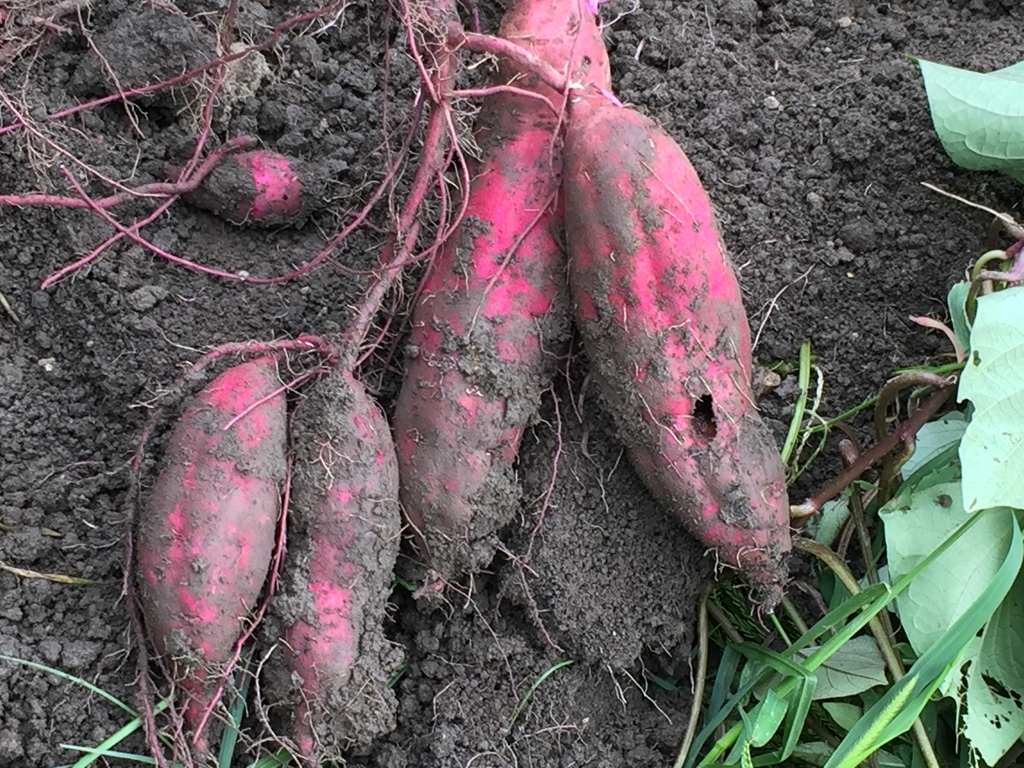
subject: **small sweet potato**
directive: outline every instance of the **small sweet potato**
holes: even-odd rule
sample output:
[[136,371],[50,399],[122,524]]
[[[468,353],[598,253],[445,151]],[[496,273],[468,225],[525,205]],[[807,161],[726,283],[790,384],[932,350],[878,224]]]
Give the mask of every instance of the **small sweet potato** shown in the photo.
[[365,745],[394,728],[397,700],[387,681],[401,661],[401,653],[383,634],[390,585],[401,540],[397,463],[388,423],[376,404],[350,373],[339,369],[315,384],[297,407],[292,427],[293,470],[288,518],[288,543],[279,592],[270,606],[279,623],[290,683],[280,696],[292,705],[292,738],[302,756],[316,766],[352,747]]
[[[475,131],[484,159],[475,169],[465,217],[426,276],[413,312],[409,348],[412,354],[392,418],[400,468],[402,507],[431,566],[445,579],[483,567],[493,558],[495,534],[518,511],[519,491],[512,469],[524,431],[537,409],[570,333],[571,319],[566,296],[561,207],[557,199],[561,161],[558,112],[564,98],[512,63],[503,63],[495,81],[546,96],[550,103],[518,93],[499,92],[484,98]],[[608,62],[593,15],[580,12],[577,0],[541,2],[518,0],[504,16],[499,34],[525,47],[561,71],[571,71],[608,85]]]
[[564,185],[570,285],[576,318],[595,377],[633,463],[646,485],[699,539],[716,552],[719,564],[739,569],[753,588],[755,602],[769,611],[779,601],[786,575],[783,559],[791,547],[784,470],[774,439],[757,412],[751,389],[751,336],[737,279],[718,232],[712,206],[689,160],[675,141],[655,123],[631,109],[615,107],[605,96],[591,93],[573,102],[566,136]]
[[[149,637],[184,693],[184,712],[187,725],[194,729],[220,681],[220,668],[227,662],[266,581],[274,545],[287,443],[285,395],[281,392],[274,358],[264,357],[232,367],[214,379],[185,410],[168,438],[164,465],[137,518],[137,568],[139,599]],[[202,735],[195,740],[202,750]]]
[[[234,224],[270,228],[274,227],[301,226],[317,204],[323,185],[308,164],[301,160],[265,150],[255,150],[225,156],[203,180],[197,188],[183,195],[184,199],[195,206],[209,211]],[[176,176],[178,167],[167,166],[168,176]]]

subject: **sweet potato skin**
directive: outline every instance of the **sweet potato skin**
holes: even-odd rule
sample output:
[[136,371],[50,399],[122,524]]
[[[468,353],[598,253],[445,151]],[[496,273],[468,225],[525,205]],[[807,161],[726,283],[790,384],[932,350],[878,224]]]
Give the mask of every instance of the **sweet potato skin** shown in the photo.
[[[465,217],[425,277],[419,302],[414,306],[406,376],[392,417],[400,467],[402,506],[421,549],[435,571],[447,579],[484,567],[493,557],[496,532],[518,511],[519,489],[512,469],[525,428],[537,409],[571,331],[561,239],[562,217],[558,196],[561,156],[558,113],[563,97],[510,63],[504,63],[495,79],[546,96],[556,112],[536,98],[501,91],[484,99],[475,131],[483,160],[474,170]],[[560,70],[571,66],[607,85],[609,78],[608,59],[592,16],[579,14],[577,1],[559,0],[545,3],[515,1],[503,19],[499,35],[525,46]]]
[[[280,387],[275,360],[268,356],[234,366],[215,378],[183,413],[168,439],[163,468],[139,513],[136,550],[140,603],[149,637],[186,694],[185,717],[193,729],[212,696],[220,666],[226,663],[267,578],[274,546],[287,439],[285,395],[274,392]],[[238,415],[270,395],[227,429],[223,428]]]
[[[609,57],[603,43],[594,13],[587,8],[587,3],[577,0],[514,0],[502,19],[498,35],[527,49],[559,71],[569,71],[571,80],[579,84],[591,84],[609,91],[611,82]],[[500,67],[497,82],[511,83],[536,92],[552,100],[558,107],[563,96],[542,83],[530,72],[524,71],[513,62],[503,61]],[[507,95],[499,98],[522,98]],[[528,103],[537,101],[527,97]]]
[[403,654],[384,637],[384,625],[389,589],[401,539],[397,462],[388,423],[361,383],[345,370],[336,370],[313,386],[297,407],[292,426],[292,478],[288,520],[288,544],[280,588],[270,608],[283,632],[282,650],[290,675],[280,698],[292,701],[292,738],[302,756],[316,766],[352,747],[365,745],[394,728],[397,702],[387,680],[399,665]]
[[[422,298],[413,311],[406,376],[394,410],[393,423],[400,464],[402,505],[422,552],[437,572],[449,579],[484,566],[493,558],[495,532],[515,514],[519,497],[513,467],[524,430],[554,372],[556,357],[568,336],[570,322],[562,259],[552,258],[557,224],[547,211],[525,237],[510,262],[502,269],[505,253],[519,234],[527,229],[550,195],[549,174],[521,166],[501,169],[486,166],[472,188],[469,209],[459,232],[437,259],[422,288]],[[544,130],[523,130],[503,145],[508,154],[539,163],[551,142]],[[509,200],[527,198],[524,207],[495,218],[493,212]],[[506,160],[492,155],[488,166]]]
[[[239,226],[270,227],[301,226],[315,207],[322,186],[310,167],[301,160],[266,150],[255,150],[225,156],[197,188],[182,195],[188,202]],[[175,176],[178,170],[175,166],[167,166],[168,175]]]
[[752,394],[750,331],[735,273],[719,236],[711,204],[687,156],[665,131],[632,109],[617,108],[601,95],[589,94],[573,104],[566,139],[565,198],[570,287],[578,326],[596,379],[638,473],[655,496],[687,525],[690,531],[715,552],[720,564],[740,569],[753,589],[755,602],[769,610],[779,601],[785,577],[784,557],[791,547],[784,470],[774,438],[758,415]]

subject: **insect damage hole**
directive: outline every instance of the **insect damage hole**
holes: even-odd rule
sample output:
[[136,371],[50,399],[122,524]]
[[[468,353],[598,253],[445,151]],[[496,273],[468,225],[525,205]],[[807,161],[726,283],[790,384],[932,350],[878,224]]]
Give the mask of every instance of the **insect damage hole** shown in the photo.
[[693,420],[694,432],[708,440],[714,439],[717,433],[717,425],[713,408],[713,400],[711,394],[705,394],[695,402],[691,416]]

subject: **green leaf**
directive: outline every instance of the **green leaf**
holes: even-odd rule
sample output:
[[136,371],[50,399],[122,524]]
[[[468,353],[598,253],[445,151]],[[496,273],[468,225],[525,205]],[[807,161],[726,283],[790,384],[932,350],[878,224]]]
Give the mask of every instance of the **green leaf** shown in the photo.
[[773,691],[769,690],[764,700],[751,712],[755,719],[749,737],[749,744],[756,747],[762,747],[770,741],[782,723],[788,708],[788,703]]
[[904,495],[923,491],[939,483],[960,482],[961,474],[959,455],[959,444],[951,444],[940,451],[938,455],[928,460],[905,479],[898,493]]
[[963,473],[963,501],[968,512],[1003,506],[1024,509],[1024,484],[1020,481],[1024,452],[1024,288],[1012,288],[979,297],[977,315],[971,332],[969,357],[959,383],[958,400],[971,400],[974,412],[959,449]]
[[798,746],[793,755],[797,759],[815,766],[823,766],[826,761],[833,751],[833,747],[829,743],[818,741],[816,742],[807,742]]
[[[794,752],[793,757],[815,766],[823,766],[834,750],[832,746],[824,742],[807,742],[800,745]],[[878,768],[908,768],[906,763],[894,755],[883,750],[876,754]]]
[[[843,698],[859,694],[877,685],[886,684],[885,664],[877,645],[871,636],[857,636],[842,646],[816,671],[817,683],[814,689],[813,699],[818,700]],[[803,655],[809,655],[818,648],[804,649]]]
[[[770,695],[775,698],[792,696],[787,701],[787,709],[784,713],[787,726],[782,754],[787,757],[798,741],[810,706],[815,679],[814,675],[796,663],[771,650],[749,642],[729,645],[726,655],[731,651],[747,657],[752,662],[744,670],[745,677],[736,693],[712,715],[711,710],[707,713],[704,728],[697,734],[683,767],[689,768],[694,764],[705,741],[733,710],[737,710],[742,720],[742,731],[735,733],[731,732],[717,742],[708,756],[701,762],[701,766],[711,765],[730,745],[741,749],[744,743],[748,743],[750,733],[754,724],[739,706],[739,702],[749,694],[770,670],[784,676],[790,683],[783,692],[770,691]],[[716,690],[720,687],[716,681]]]
[[[909,642],[918,654],[924,654],[990,585],[1004,560],[1016,526],[1011,514],[991,514],[980,520],[953,545],[920,573],[897,599],[898,612]],[[963,508],[960,482],[951,482],[900,493],[881,510],[891,581],[898,581],[926,557],[970,516]]]
[[[986,517],[986,512],[971,517],[911,571],[891,585],[879,583],[871,586],[833,609],[802,635],[785,651],[785,655],[793,655],[828,634],[828,639],[800,665],[805,672],[813,672],[843,645],[864,628],[871,619],[888,606],[929,566]],[[700,756],[704,744],[718,727],[760,681],[760,677],[769,670],[763,664],[758,673],[750,676],[714,716],[709,716],[703,728],[696,736],[683,764],[683,768],[692,768]],[[711,766],[739,737],[743,729],[742,722],[734,725],[716,741],[699,764],[700,768]],[[800,677],[787,677],[775,690],[781,696],[785,696],[814,679],[807,674]],[[917,472],[922,473],[949,460],[941,455]],[[862,696],[866,699],[871,695],[870,690]],[[752,655],[749,650],[744,649],[745,655]],[[1019,546],[1019,535],[1014,542]]]
[[256,762],[252,764],[252,768],[282,768],[290,764],[292,757],[287,751],[282,749],[275,753],[272,753],[261,756]]
[[862,707],[855,704],[843,702],[827,702],[822,705],[825,710],[832,718],[843,732],[849,731],[856,723],[862,715],[863,711]]
[[705,723],[721,713],[742,659],[735,646],[730,644],[726,648],[718,665],[715,681],[707,707],[704,714]]
[[864,715],[854,728],[850,730],[824,768],[853,768],[882,746],[908,731],[944,678],[960,664],[964,651],[972,639],[992,617],[1018,577],[1024,557],[1024,543],[1013,512],[1009,510],[986,510],[969,518],[963,525],[969,531],[978,520],[987,517],[1008,518],[1013,521],[1010,545],[996,575],[980,596],[914,664],[904,677],[899,680]]
[[[770,688],[765,691],[763,699],[753,712],[755,728],[751,728],[747,718],[741,709],[745,731],[740,737],[740,742],[760,747],[766,745],[782,722],[779,718],[784,715],[784,725],[781,749],[760,755],[754,762],[759,766],[785,764],[799,743],[811,705],[816,682],[815,676],[793,662],[770,650],[748,644],[736,647],[752,659],[752,675],[756,675],[767,666],[784,675],[793,687],[783,695]],[[758,659],[765,663],[757,664]]]
[[849,503],[845,496],[825,503],[819,514],[814,516],[808,523],[808,531],[815,541],[825,546],[831,547],[838,537],[850,514]]
[[967,695],[967,711],[964,718],[965,734],[971,745],[988,765],[995,765],[1017,740],[1024,735],[1024,603],[1024,577],[1019,575],[1009,595],[1005,598],[985,629],[979,651],[968,672]]
[[1024,183],[1024,62],[986,74],[972,72],[919,59],[934,127],[946,152],[955,163],[970,170],[998,170]]
[[[891,581],[888,570],[888,564],[878,567],[878,581],[882,583],[891,584]],[[858,579],[858,585],[862,590],[868,587],[871,583],[866,575]]]
[[[756,673],[751,675],[727,701],[723,703],[722,708],[713,714],[709,711],[706,716],[706,721],[703,728],[697,735],[684,764],[684,768],[692,768],[699,755],[703,745],[712,734],[725,720],[728,715],[738,708],[741,701],[748,696],[764,675],[768,673],[769,669],[766,665],[759,665]],[[702,762],[701,767],[707,765],[715,759],[734,742],[730,738],[731,732],[716,742],[709,756]],[[730,646],[731,650],[737,646]]]
[[954,332],[965,351],[969,348],[970,326],[966,311],[966,301],[970,287],[970,282],[962,281],[953,285],[947,296],[947,303]]
[[964,672],[969,669],[969,665],[976,662],[981,646],[981,636],[974,636],[963,651],[959,665],[954,669],[950,673],[938,688],[938,692],[943,696],[954,700],[959,710],[964,707],[966,695],[967,680]]
[[917,469],[929,460],[937,456],[945,448],[960,440],[967,428],[967,421],[964,415],[958,411],[952,411],[934,420],[923,425],[916,435],[914,453],[906,460],[901,469],[904,476],[908,477]]

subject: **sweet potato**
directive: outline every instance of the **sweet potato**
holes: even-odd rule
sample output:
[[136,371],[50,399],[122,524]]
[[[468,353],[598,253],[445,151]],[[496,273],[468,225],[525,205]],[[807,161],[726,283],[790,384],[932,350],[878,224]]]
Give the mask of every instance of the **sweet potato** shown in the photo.
[[[484,98],[475,131],[483,159],[470,186],[467,214],[425,278],[419,303],[413,309],[409,367],[392,417],[400,469],[402,507],[432,568],[446,579],[481,568],[493,558],[495,532],[517,512],[519,495],[513,468],[523,433],[552,377],[556,360],[570,333],[571,321],[566,295],[564,254],[560,245],[561,211],[556,199],[561,165],[558,113],[563,97],[511,63],[503,63],[495,80],[544,95],[555,109],[535,98],[505,91]],[[608,60],[593,18],[574,0],[544,2],[515,1],[501,23],[500,35],[526,47],[554,67],[608,84]]]
[[[232,367],[214,379],[185,410],[168,439],[164,465],[138,516],[137,561],[139,599],[149,637],[183,690],[185,722],[194,729],[220,681],[220,668],[227,662],[264,585],[272,558],[287,444],[285,395],[274,392],[280,387],[274,358],[264,357]],[[255,405],[227,429],[227,424]],[[203,738],[196,739],[202,750]]]
[[[234,224],[262,227],[302,226],[321,195],[323,185],[309,166],[301,160],[265,150],[252,151],[227,155],[203,180],[197,188],[183,195],[187,202],[209,211]],[[167,166],[168,176],[176,176],[179,169],[175,166]]]
[[576,319],[595,377],[636,470],[656,497],[679,517],[700,540],[716,551],[719,564],[740,569],[753,589],[753,600],[768,611],[778,602],[785,578],[784,557],[791,547],[784,470],[774,439],[757,412],[751,389],[751,336],[737,279],[718,232],[711,203],[685,153],[664,130],[632,109],[615,107],[606,97],[591,93],[572,104],[566,138],[564,186],[570,286]]
[[342,369],[319,381],[299,403],[292,427],[293,472],[288,517],[288,544],[280,589],[270,607],[284,636],[283,651],[290,676],[279,698],[291,702],[292,738],[302,756],[317,765],[354,746],[363,746],[394,728],[397,702],[387,678],[401,663],[401,652],[384,638],[384,623],[390,584],[401,540],[401,514],[399,509],[397,462],[387,420],[359,382]]

